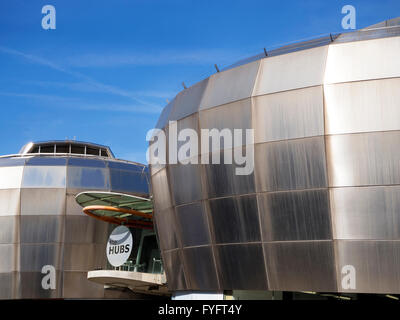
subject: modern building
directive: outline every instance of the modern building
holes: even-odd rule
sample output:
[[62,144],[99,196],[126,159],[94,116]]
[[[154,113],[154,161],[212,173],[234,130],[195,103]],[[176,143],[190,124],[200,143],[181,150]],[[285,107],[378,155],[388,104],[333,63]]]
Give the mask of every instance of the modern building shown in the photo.
[[[82,212],[82,207],[76,203],[75,196],[86,191],[116,193],[145,198],[149,195],[147,166],[137,163],[116,159],[108,147],[90,143],[74,141],[48,141],[26,144],[18,154],[0,157],[0,299],[25,298],[97,298],[132,297],[128,293],[105,289],[103,284],[99,284],[87,279],[88,271],[107,268],[106,247],[109,234],[113,228],[111,224],[89,217]],[[50,280],[52,270],[55,271],[55,278]],[[140,235],[133,241],[139,243]]]
[[[156,127],[166,131],[168,151],[173,122],[177,120],[177,131],[187,128],[194,129],[200,138],[202,129],[254,129],[254,170],[249,175],[236,175],[237,164],[203,164],[200,159],[235,151],[246,152],[244,141],[231,149],[226,143],[212,149],[189,155],[200,164],[154,164],[150,166],[156,225],[169,289],[179,296],[184,292],[227,293],[237,295],[289,291],[400,294],[400,154],[397,146],[400,142],[400,17],[357,31],[332,35],[271,50],[245,60],[214,74],[179,93],[163,110]],[[177,148],[184,144],[178,141]]]

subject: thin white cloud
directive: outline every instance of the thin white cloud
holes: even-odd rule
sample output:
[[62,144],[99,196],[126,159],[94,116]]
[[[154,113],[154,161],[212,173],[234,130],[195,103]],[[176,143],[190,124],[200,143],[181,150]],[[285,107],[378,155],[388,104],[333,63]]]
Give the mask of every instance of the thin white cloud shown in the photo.
[[23,58],[24,59],[33,63],[48,67],[52,69],[69,75],[84,81],[85,83],[102,91],[122,97],[130,98],[138,103],[148,107],[153,107],[153,104],[148,102],[133,95],[132,92],[110,85],[99,82],[88,76],[79,72],[73,71],[66,68],[47,59],[42,58],[34,55],[24,53],[20,51],[2,46],[0,46],[0,52]]
[[71,109],[85,111],[109,111],[114,112],[152,114],[158,114],[162,111],[162,107],[156,105],[152,105],[152,107],[144,107],[140,105],[131,104],[105,103],[89,103],[80,99],[75,98],[52,95],[42,94],[20,93],[10,92],[4,92],[0,91],[0,96],[4,96],[28,99],[39,101],[46,104],[41,104],[42,107],[51,108],[58,108]]
[[148,52],[144,53],[106,53],[84,54],[65,58],[67,62],[70,66],[77,67],[108,67],[131,66],[150,66],[173,65],[210,65],[231,63],[243,56],[243,52],[239,52],[231,50],[209,49],[210,50],[202,49],[203,50],[189,51],[179,51],[167,50],[155,53]]

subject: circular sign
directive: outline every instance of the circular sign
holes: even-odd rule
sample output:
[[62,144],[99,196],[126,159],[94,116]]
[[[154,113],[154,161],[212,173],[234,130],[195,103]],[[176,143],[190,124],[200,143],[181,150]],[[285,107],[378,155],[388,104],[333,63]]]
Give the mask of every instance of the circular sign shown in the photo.
[[119,226],[113,230],[109,237],[107,244],[107,258],[110,264],[115,267],[119,267],[125,263],[129,257],[132,250],[132,245],[133,239],[132,235],[130,231],[127,227],[123,226]]

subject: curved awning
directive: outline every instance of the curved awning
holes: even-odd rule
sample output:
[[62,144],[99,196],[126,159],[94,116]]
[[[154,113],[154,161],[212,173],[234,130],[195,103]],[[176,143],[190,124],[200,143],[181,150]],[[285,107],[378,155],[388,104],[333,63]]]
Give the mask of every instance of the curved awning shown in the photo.
[[88,215],[97,219],[111,223],[131,227],[149,229],[153,228],[152,216],[153,210],[153,204],[151,199],[130,195],[120,193],[92,191],[86,191],[78,194],[75,198],[78,204],[83,207],[83,212]]

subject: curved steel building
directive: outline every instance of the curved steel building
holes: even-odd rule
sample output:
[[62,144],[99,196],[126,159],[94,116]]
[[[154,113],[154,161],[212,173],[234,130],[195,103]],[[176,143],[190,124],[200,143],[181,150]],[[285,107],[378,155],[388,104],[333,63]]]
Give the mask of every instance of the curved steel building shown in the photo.
[[[219,72],[181,92],[163,109],[157,128],[168,129],[169,121],[176,120],[178,129],[191,128],[200,133],[200,129],[254,129],[254,172],[249,175],[235,175],[236,164],[173,164],[151,166],[151,176],[155,208],[155,216],[169,289],[174,291],[187,290],[215,291],[228,290],[261,290],[376,293],[400,293],[400,152],[397,146],[400,142],[400,19],[396,18],[355,32],[329,36],[268,51]],[[355,286],[343,283],[350,266],[354,270]],[[214,152],[223,153],[223,148]]]
[[[82,191],[92,190],[111,191],[140,196],[148,195],[147,169],[144,165],[116,159],[108,147],[94,144],[74,141],[46,141],[48,142],[31,143],[22,148],[19,154],[0,157],[0,257],[0,299],[22,298],[104,298],[104,286],[96,284],[87,280],[87,271],[106,267],[106,246],[109,224],[89,217],[82,213],[82,208],[75,202],[75,196]],[[41,273],[45,265],[53,266],[56,271],[55,288],[46,289],[41,285],[46,273]]]

